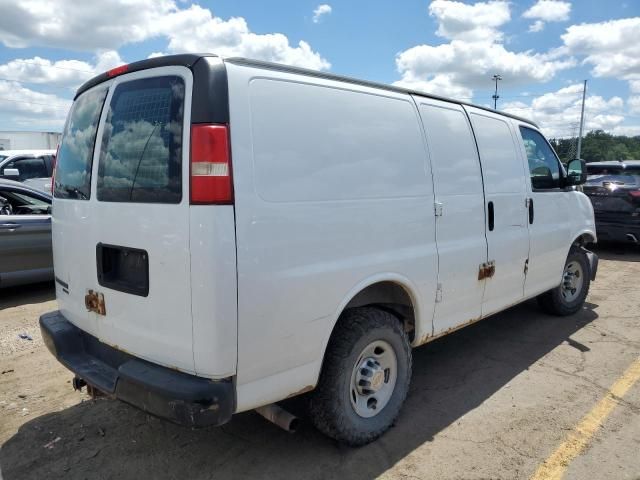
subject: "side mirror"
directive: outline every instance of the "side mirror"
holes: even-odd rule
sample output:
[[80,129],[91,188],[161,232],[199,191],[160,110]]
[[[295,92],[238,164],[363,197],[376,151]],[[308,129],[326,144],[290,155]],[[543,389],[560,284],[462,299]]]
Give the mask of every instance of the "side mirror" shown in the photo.
[[19,169],[15,168],[5,168],[3,173],[3,177],[8,179],[17,180],[19,179],[20,175]]
[[565,186],[572,186],[581,185],[585,183],[587,179],[587,173],[586,162],[581,159],[575,159],[568,162],[567,167],[567,176],[565,180]]

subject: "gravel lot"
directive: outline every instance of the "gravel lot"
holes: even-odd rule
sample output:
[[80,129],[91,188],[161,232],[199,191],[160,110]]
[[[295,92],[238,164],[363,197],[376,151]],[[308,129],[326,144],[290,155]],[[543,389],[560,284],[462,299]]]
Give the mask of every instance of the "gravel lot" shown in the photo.
[[[601,257],[599,274],[582,313],[562,319],[541,314],[531,301],[415,350],[412,388],[398,424],[377,442],[359,449],[344,448],[319,434],[304,420],[298,434],[285,433],[252,412],[239,415],[222,428],[192,431],[158,420],[122,403],[106,399],[94,400],[71,390],[71,374],[54,360],[42,343],[37,324],[39,314],[56,308],[52,284],[0,291],[0,476],[6,480],[22,478],[238,478],[299,479],[350,478],[431,479],[530,478],[632,363],[640,357],[640,248],[604,245],[596,250]],[[621,398],[583,452],[567,465],[565,479],[595,478],[640,479],[640,381]],[[289,408],[298,412],[301,403],[294,401]],[[28,334],[32,340],[19,338],[19,334]]]

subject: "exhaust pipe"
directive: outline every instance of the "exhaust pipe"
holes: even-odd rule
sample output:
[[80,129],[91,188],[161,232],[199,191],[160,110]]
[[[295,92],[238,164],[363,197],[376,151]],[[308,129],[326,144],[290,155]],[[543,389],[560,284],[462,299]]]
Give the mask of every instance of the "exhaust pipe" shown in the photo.
[[635,235],[631,233],[627,233],[626,236],[627,239],[636,244],[638,244],[638,240],[636,236]]
[[254,409],[255,411],[269,421],[286,431],[293,433],[297,430],[299,422],[298,418],[275,404],[271,404]]

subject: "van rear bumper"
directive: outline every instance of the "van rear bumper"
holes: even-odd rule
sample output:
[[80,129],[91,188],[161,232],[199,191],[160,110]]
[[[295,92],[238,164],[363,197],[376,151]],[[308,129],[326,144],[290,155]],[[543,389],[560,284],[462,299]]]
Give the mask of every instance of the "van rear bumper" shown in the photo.
[[198,427],[221,425],[229,421],[235,409],[235,388],[232,379],[214,380],[187,374],[140,359],[103,343],[72,324],[58,310],[40,316],[40,325],[44,342],[53,355],[66,367],[92,387],[154,415],[185,426]]

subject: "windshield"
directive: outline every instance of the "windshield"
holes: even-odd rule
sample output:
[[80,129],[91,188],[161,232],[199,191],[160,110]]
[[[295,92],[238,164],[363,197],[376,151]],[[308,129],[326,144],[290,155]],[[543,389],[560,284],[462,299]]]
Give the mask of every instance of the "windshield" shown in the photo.
[[54,193],[55,198],[64,198],[88,200],[90,196],[90,188],[92,161],[99,119],[108,89],[104,87],[84,93],[74,103],[64,131],[57,159]]

